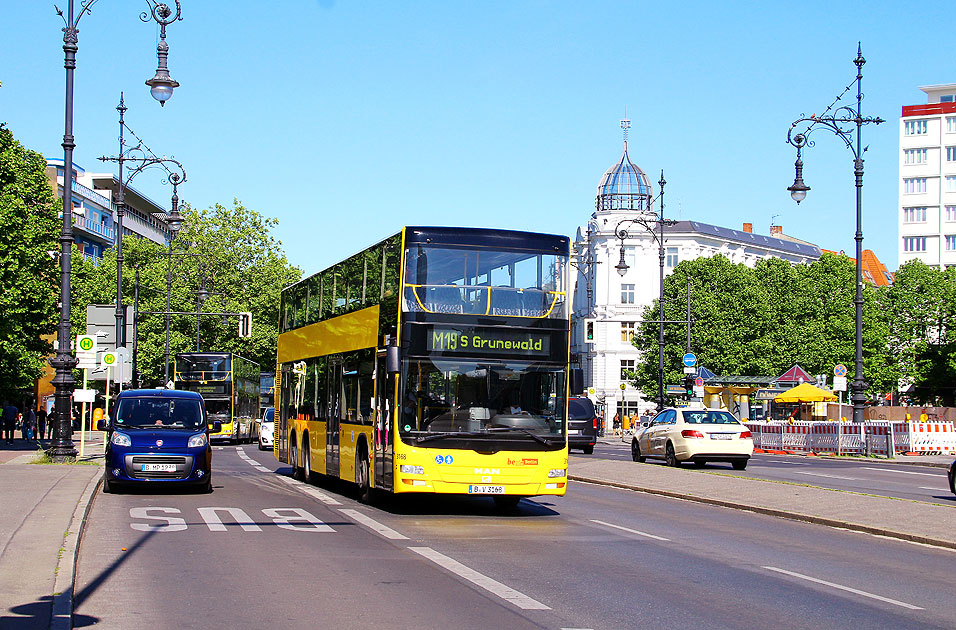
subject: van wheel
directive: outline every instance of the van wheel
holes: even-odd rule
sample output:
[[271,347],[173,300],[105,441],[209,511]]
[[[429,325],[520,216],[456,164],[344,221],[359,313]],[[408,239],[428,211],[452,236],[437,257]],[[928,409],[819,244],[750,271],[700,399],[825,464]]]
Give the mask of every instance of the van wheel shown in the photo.
[[594,445],[588,445],[583,447],[583,450],[584,454],[593,454],[594,449]]
[[370,466],[369,459],[363,447],[359,452],[356,468],[356,481],[358,485],[359,501],[366,504],[370,503],[372,490],[370,480]]
[[104,476],[102,491],[105,494],[116,494],[116,485]]

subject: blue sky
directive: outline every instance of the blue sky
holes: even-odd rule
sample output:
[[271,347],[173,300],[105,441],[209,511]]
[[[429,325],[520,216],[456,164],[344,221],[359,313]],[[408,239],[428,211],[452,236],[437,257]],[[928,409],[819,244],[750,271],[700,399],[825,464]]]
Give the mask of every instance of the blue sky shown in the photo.
[[[628,107],[631,158],[656,181],[664,170],[666,214],[738,229],[746,221],[765,234],[773,221],[787,233],[830,249],[852,252],[855,224],[852,155],[836,137],[816,134],[817,145],[805,153],[805,180],[813,189],[799,208],[789,198],[795,152],[785,141],[789,124],[802,114],[820,113],[854,79],[857,41],[863,41],[865,113],[888,121],[865,129],[864,243],[892,269],[897,267],[898,130],[901,105],[926,102],[920,85],[956,82],[952,53],[953,2],[926,2],[906,8],[886,2],[686,2],[682,3],[578,2],[403,2],[183,0],[183,20],[168,27],[170,74],[182,84],[162,110],[143,84],[155,72],[158,26],[138,20],[147,1],[99,0],[80,23],[75,105],[76,162],[90,171],[109,171],[96,157],[116,154],[118,93],[125,92],[127,122],[155,152],[180,159],[189,176],[179,195],[198,208],[234,200],[280,220],[276,232],[292,262],[310,274],[411,223],[499,227],[572,235],[592,212],[597,181],[621,154],[620,120]],[[23,143],[49,157],[62,157],[64,80],[61,23],[49,2],[9,2],[0,27],[0,117]],[[170,192],[155,174],[144,173],[133,185],[167,206]]]

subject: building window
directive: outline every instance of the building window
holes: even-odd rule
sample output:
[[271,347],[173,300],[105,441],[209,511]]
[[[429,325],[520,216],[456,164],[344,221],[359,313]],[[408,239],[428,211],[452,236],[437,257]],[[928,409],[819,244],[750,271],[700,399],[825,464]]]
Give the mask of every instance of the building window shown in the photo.
[[904,164],[924,164],[927,160],[927,149],[924,148],[920,149],[908,149],[904,150]]
[[908,208],[904,208],[904,223],[921,223],[926,222],[927,218],[926,207],[910,207]]
[[939,99],[940,104],[941,103],[950,103],[954,102],[954,97],[956,97],[956,95],[949,94],[951,95],[941,95]]
[[925,135],[927,132],[927,120],[911,120],[909,121],[905,121],[904,128],[905,135],[909,136],[914,135]]
[[624,258],[625,262],[629,268],[635,267],[637,258],[636,254],[637,250],[637,246],[624,246]]
[[635,304],[635,284],[621,284],[621,304]]
[[626,360],[622,359],[621,364],[620,377],[621,381],[627,381],[632,379],[631,373],[633,373],[635,366],[635,360]]
[[678,248],[674,247],[667,247],[666,250],[666,264],[668,268],[672,268],[676,267],[679,261]]
[[956,222],[956,205],[946,205],[945,208],[945,220],[948,222]]
[[946,117],[946,131],[949,133],[956,133],[956,117]]
[[635,334],[636,330],[636,322],[621,322],[621,341],[625,343],[631,343]]
[[906,178],[904,181],[904,193],[908,194],[921,193],[925,193],[927,190],[927,178]]
[[946,176],[946,190],[949,192],[956,192],[956,176]]
[[956,235],[948,235],[945,237],[946,249],[948,251],[956,251]]
[[926,237],[904,237],[904,252],[926,252]]
[[956,162],[956,146],[950,146],[946,148],[946,162]]

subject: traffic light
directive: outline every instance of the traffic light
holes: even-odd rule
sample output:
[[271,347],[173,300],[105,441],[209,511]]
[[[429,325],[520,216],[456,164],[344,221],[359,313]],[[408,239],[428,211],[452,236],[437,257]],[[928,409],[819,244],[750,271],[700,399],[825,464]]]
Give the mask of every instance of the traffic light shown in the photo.
[[684,378],[684,384],[686,399],[691,400],[694,396],[694,390],[696,377],[690,374],[686,374]]
[[585,343],[594,343],[595,339],[594,330],[594,320],[586,320],[586,324]]
[[251,312],[239,313],[238,328],[238,336],[241,338],[248,338],[252,336],[251,330],[252,322],[252,316]]

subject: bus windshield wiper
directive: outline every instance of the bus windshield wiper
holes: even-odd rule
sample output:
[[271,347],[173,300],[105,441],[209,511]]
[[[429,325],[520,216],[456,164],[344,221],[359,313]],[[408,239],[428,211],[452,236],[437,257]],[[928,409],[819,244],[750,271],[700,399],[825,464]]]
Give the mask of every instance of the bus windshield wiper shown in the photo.
[[472,437],[476,436],[487,435],[487,432],[483,431],[456,431],[454,432],[448,432],[434,433],[423,436],[416,437],[416,443],[421,443],[431,441],[438,439],[453,437]]
[[553,446],[553,441],[543,437],[526,428],[498,426],[499,427],[491,427],[487,430],[490,432],[504,433],[505,432],[519,432],[528,435],[540,443],[549,446]]

